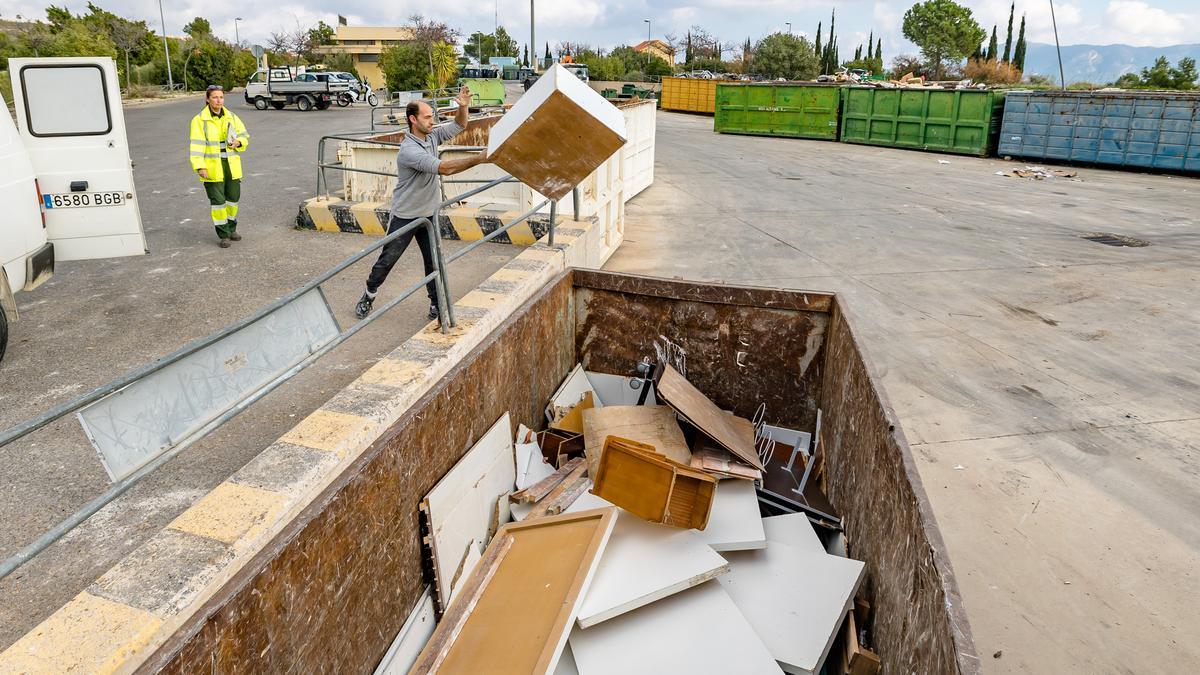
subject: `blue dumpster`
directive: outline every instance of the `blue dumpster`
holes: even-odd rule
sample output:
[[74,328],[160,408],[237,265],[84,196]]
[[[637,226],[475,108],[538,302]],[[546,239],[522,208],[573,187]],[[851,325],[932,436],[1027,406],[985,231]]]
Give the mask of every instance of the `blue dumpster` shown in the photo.
[[1007,94],[998,150],[1000,156],[1115,165],[1129,167],[1200,172],[1200,94],[1178,92],[1104,92],[1014,91]]

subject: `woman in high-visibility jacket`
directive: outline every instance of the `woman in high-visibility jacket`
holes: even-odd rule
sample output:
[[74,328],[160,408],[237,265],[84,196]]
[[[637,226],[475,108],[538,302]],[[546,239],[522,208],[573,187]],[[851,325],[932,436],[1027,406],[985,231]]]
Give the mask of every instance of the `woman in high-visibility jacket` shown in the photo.
[[224,91],[219,85],[207,87],[205,108],[192,119],[190,127],[190,164],[204,185],[210,204],[211,218],[222,248],[230,247],[230,241],[239,241],[242,236],[236,232],[241,187],[240,180],[242,176],[241,155],[248,146],[249,136],[243,123],[233,112],[224,107]]

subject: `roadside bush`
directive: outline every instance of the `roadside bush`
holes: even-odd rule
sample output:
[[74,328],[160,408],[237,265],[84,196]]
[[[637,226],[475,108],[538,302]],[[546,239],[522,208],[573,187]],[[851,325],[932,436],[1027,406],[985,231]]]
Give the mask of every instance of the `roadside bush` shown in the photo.
[[968,61],[963,71],[964,76],[974,81],[992,84],[1011,84],[1020,82],[1023,76],[1021,71],[1011,64],[996,60],[978,59],[973,59]]
[[1089,91],[1102,88],[1104,85],[1084,81],[1082,82],[1076,82],[1067,86],[1068,90],[1074,90]]

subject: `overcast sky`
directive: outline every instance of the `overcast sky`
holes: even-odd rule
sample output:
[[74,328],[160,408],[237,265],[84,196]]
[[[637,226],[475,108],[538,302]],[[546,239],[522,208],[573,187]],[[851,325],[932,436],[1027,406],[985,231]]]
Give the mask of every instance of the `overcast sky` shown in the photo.
[[[811,37],[822,20],[827,33],[830,10],[835,6],[842,57],[846,59],[871,30],[883,38],[884,59],[917,51],[901,35],[902,16],[913,0],[619,0],[611,3],[598,0],[536,0],[538,44],[572,41],[607,47],[638,42],[646,37],[648,18],[652,36],[674,33],[682,38],[690,25],[700,25],[729,43],[758,39],[771,32],[786,30],[789,20],[793,32]],[[348,0],[162,0],[167,34],[180,35],[185,23],[201,13],[211,21],[217,35],[234,39],[234,17],[241,16],[238,32],[243,41],[264,42],[272,31],[312,25],[320,19],[335,25],[338,12],[348,17],[351,25],[401,25],[414,11],[443,20],[467,35],[476,30],[492,31],[497,9],[500,23],[523,45],[529,38],[529,2],[522,0],[442,0],[435,2]],[[1128,44],[1138,46],[1159,46],[1200,41],[1194,29],[1200,22],[1200,3],[1195,0],[1058,0],[1055,5],[1062,44]],[[1028,39],[1039,42],[1053,42],[1048,0],[1017,0],[1017,14],[1026,13]],[[11,18],[17,15],[43,17],[46,4],[64,5],[74,12],[86,11],[87,0],[0,0],[0,17]],[[989,33],[993,24],[999,24],[999,40],[1003,44],[1010,0],[959,0],[974,11],[975,17]],[[127,17],[146,19],[155,30],[160,29],[157,0],[94,0],[99,6]]]

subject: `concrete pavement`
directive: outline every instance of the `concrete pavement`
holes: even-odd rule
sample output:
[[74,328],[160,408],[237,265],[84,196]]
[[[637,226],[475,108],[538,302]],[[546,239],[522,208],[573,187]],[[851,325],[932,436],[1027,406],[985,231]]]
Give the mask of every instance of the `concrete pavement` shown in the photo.
[[[315,190],[316,140],[321,134],[366,129],[369,113],[362,107],[309,112],[253,110],[235,92],[227,99],[249,128],[252,143],[246,159],[239,231],[245,239],[226,250],[217,247],[203,190],[187,165],[187,123],[202,105],[202,96],[128,109],[126,115],[139,201],[151,253],[142,257],[61,264],[52,280],[34,292],[18,294],[23,319],[13,325],[9,350],[0,368],[0,429],[20,422],[246,316],[367,245],[370,240],[359,235],[293,231],[298,204]],[[196,444],[0,584],[0,647],[5,647],[66,601],[425,324],[426,299],[419,293],[200,443]],[[7,479],[0,484],[0,554],[5,558],[108,487],[107,475],[72,416],[0,450]],[[452,291],[460,297],[514,256],[518,248],[499,244],[485,246],[451,267]],[[341,324],[348,326],[373,256],[324,286]],[[391,275],[382,295],[400,290],[419,278],[420,257],[414,245]],[[454,251],[460,242],[447,242],[447,250]]]
[[[1200,181],[1194,178],[1080,168],[1080,180],[1031,181],[994,175],[1019,163],[833,143],[713,134],[711,118],[659,112],[655,184],[626,206],[626,240],[605,268],[661,276],[838,292],[849,305],[914,452],[948,548],[986,672],[1189,672],[1200,657],[1200,617],[1193,607],[1200,585],[1200,358],[1195,349],[1200,323],[1196,294],[1200,271]],[[1113,248],[1080,238],[1098,230],[1150,240],[1146,248]]]

